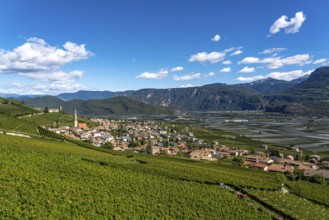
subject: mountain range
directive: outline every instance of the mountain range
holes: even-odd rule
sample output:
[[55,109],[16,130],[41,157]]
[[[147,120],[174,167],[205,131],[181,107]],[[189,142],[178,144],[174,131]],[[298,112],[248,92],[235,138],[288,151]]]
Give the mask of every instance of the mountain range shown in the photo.
[[[270,112],[299,113],[316,114],[324,114],[329,111],[329,98],[329,67],[320,67],[309,75],[290,81],[278,80],[270,78],[260,80],[250,83],[231,85],[220,83],[211,84],[198,87],[163,89],[144,89],[133,91],[133,90],[117,92],[105,91],[80,91],[73,93],[64,93],[57,96],[50,97],[50,96],[31,98],[26,98],[20,99],[27,104],[36,107],[43,107],[46,105],[50,107],[62,105],[64,109],[69,109],[75,105],[84,107],[86,112],[92,114],[92,109],[98,109],[97,112],[115,112],[104,107],[111,99],[116,97],[115,101],[129,102],[129,106],[133,100],[140,101],[137,103],[142,103],[154,106],[168,107],[181,110],[186,111],[223,111],[252,110],[263,109]],[[103,106],[103,110],[99,110],[99,106]],[[125,99],[121,97],[130,97]],[[98,104],[103,102],[104,105]]]
[[281,94],[274,95],[269,97],[268,111],[275,111],[287,113],[306,113],[314,115],[325,115],[329,113],[329,67],[321,67],[312,72],[308,79],[292,87]]

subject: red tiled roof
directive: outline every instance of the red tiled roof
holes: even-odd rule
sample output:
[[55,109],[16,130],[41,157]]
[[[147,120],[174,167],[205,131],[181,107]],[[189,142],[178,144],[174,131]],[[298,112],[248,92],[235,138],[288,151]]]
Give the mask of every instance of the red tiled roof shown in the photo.
[[292,166],[279,164],[272,164],[268,167],[268,171],[279,172],[286,173],[284,172],[292,173],[294,169]]

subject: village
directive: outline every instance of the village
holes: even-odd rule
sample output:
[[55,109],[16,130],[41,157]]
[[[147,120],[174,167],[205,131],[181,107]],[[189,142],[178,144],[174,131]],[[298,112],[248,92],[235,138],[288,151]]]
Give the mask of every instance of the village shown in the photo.
[[219,161],[223,159],[229,159],[236,163],[237,165],[266,171],[293,174],[303,172],[304,177],[309,178],[316,176],[322,176],[325,180],[329,182],[329,158],[322,158],[318,155],[308,155],[305,161],[299,160],[296,155],[302,155],[302,150],[297,147],[291,148],[296,152],[295,156],[291,155],[285,155],[276,151],[269,150],[267,145],[254,146],[259,150],[252,150],[240,149],[233,146],[228,146],[221,144],[219,140],[210,144],[205,140],[199,139],[193,135],[193,128],[187,127],[183,129],[176,129],[175,124],[169,124],[162,121],[114,120],[95,118],[90,119],[99,126],[89,128],[86,123],[78,123],[78,117],[75,110],[73,125],[59,128],[48,128],[54,132],[78,140],[89,142],[98,147],[106,147],[118,151],[128,151],[134,153],[159,154],[188,157],[192,160]]

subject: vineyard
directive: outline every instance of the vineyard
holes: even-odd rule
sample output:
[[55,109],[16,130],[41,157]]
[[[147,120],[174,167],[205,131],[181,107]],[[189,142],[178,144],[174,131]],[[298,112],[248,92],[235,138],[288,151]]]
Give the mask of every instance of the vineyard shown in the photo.
[[281,184],[273,173],[259,172],[252,170],[239,167],[217,165],[215,166],[201,162],[193,162],[187,159],[179,159],[164,157],[149,157],[141,155],[138,155],[139,160],[146,162],[134,166],[130,166],[125,164],[120,164],[120,166],[130,170],[142,172],[149,172],[170,178],[181,180],[191,181],[203,183],[210,185],[219,185],[221,182],[232,186],[244,188],[244,187],[262,189],[269,189],[274,190],[279,188]]
[[[179,218],[216,219],[270,219],[276,216],[264,208],[254,205],[248,205],[246,200],[238,199],[233,192],[223,189],[216,185],[203,184],[192,181],[184,181],[151,172],[128,170],[118,165],[123,164],[130,164],[133,168],[136,164],[134,157],[117,156],[83,148],[78,147],[72,144],[31,139],[28,143],[24,138],[14,138],[0,134],[1,149],[0,159],[1,163],[0,184],[0,218],[5,219],[76,219],[115,218],[125,219],[166,218],[175,219]],[[101,164],[93,162],[99,160],[106,162]]]
[[268,191],[252,190],[247,191],[252,195],[256,196],[259,199],[268,204],[274,208],[282,212],[287,214],[290,218],[299,219],[328,219],[329,213],[329,209],[324,206],[319,205],[290,193],[285,194],[281,191],[272,192]]
[[[28,134],[35,138],[30,139],[0,135],[0,219],[79,219],[119,218],[124,219],[156,219],[160,218],[179,219],[185,218],[200,219],[275,219],[282,217],[289,219],[326,219],[329,214],[329,202],[328,185],[322,185],[301,181],[296,182],[283,180],[283,175],[235,166],[224,161],[215,162],[194,161],[180,157],[151,156],[126,152],[120,152],[94,146],[89,143],[65,137],[50,131],[44,127],[72,125],[72,116],[62,113],[46,113],[37,115],[31,115],[18,118],[7,114],[0,114],[0,131],[6,131]],[[196,128],[195,133],[203,138],[212,140],[216,135],[225,136],[224,140],[232,139],[230,134],[222,131],[210,131],[206,129]],[[290,194],[282,194],[281,187],[283,182],[287,184]],[[248,198],[237,198],[238,191],[246,194]],[[90,120],[81,118],[80,122],[90,123],[90,127],[94,125]],[[232,140],[241,143],[246,142],[240,138]],[[185,126],[178,126],[174,129],[185,129]]]
[[26,134],[34,135],[38,135],[38,130],[36,125],[18,118],[6,115],[1,115],[0,113],[0,130],[15,132]]
[[[49,127],[58,126],[58,127],[63,126],[72,126],[73,122],[73,117],[74,116],[63,113],[44,113],[46,114],[33,115],[29,117],[24,117],[24,118],[26,121],[34,123],[41,126]],[[95,126],[95,123],[88,119],[84,118],[79,118],[79,122],[82,123],[87,123],[89,127]]]
[[28,123],[25,123],[16,128],[17,131],[21,133],[25,133],[29,134],[38,135],[39,133],[36,125],[32,124],[27,122]]
[[6,104],[4,103],[4,99],[0,99],[0,114],[7,114],[13,116],[19,116],[31,114],[38,113],[39,111],[33,109],[20,103],[10,100],[8,104]]
[[[268,172],[263,172],[220,163],[209,163],[173,157],[153,156],[112,151],[91,146],[86,143],[70,140],[60,141],[16,138],[0,134],[0,218],[12,219],[31,218],[93,218],[131,218],[136,219],[154,218],[241,219],[273,219],[282,216],[293,219],[325,219],[329,214],[329,210],[326,205],[327,197],[328,186],[316,185],[304,182],[289,182],[292,194],[284,194],[280,191],[282,180],[279,175]],[[40,135],[63,140],[62,136],[50,132],[42,127],[38,127]],[[251,198],[239,199],[236,195],[237,190],[248,194]],[[229,188],[221,187],[223,184]]]
[[326,185],[321,185],[319,184],[302,181],[298,181],[296,182],[289,182],[288,184],[291,189],[291,192],[295,193],[297,195],[311,200],[316,202],[320,204],[326,205],[329,209],[329,187]]

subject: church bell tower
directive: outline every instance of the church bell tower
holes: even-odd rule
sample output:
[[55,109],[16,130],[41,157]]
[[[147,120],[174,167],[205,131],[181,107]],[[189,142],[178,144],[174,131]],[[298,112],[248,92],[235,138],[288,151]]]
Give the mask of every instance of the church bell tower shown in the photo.
[[73,126],[74,128],[78,128],[78,118],[76,109],[75,108],[74,117],[74,121]]

